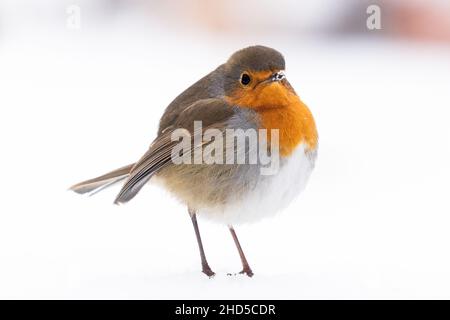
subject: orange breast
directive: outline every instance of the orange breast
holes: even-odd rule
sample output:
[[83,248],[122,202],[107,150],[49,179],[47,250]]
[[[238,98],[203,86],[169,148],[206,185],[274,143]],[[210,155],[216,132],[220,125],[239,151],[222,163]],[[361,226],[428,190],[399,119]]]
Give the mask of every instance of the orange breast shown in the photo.
[[270,129],[279,129],[279,143],[281,156],[289,156],[300,143],[305,143],[308,150],[313,150],[317,147],[318,141],[318,136],[314,119],[309,109],[289,87],[279,82],[276,82],[269,85],[258,88],[245,94],[239,94],[235,97],[228,97],[227,100],[231,103],[244,107],[248,107],[253,109],[258,112],[261,118],[262,128],[268,129],[268,134],[270,138]]

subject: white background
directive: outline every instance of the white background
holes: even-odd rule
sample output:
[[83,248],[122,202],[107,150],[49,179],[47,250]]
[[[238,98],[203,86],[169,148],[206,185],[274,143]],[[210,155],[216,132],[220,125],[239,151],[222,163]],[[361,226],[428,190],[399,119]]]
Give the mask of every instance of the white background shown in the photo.
[[[450,298],[450,211],[449,198],[450,164],[450,48],[438,45],[428,46],[398,41],[350,39],[335,40],[310,38],[296,41],[275,36],[258,36],[236,39],[212,37],[206,34],[188,35],[147,22],[144,29],[138,15],[118,19],[101,27],[91,27],[87,21],[81,30],[66,30],[64,13],[54,26],[30,20],[24,27],[18,19],[11,33],[5,32],[0,43],[0,135],[1,139],[0,276],[0,298],[136,298],[140,299],[201,298],[291,299],[310,298]],[[209,263],[218,276],[211,280],[201,273],[196,241],[186,209],[163,190],[150,184],[130,203],[121,207],[111,204],[120,186],[91,197],[82,197],[66,190],[72,184],[138,160],[155,136],[158,121],[165,107],[179,92],[227,59],[234,50],[255,43],[270,45],[285,54],[288,79],[313,112],[320,134],[319,158],[307,189],[295,203],[274,218],[252,225],[238,226],[236,230],[255,274],[252,280],[243,276],[229,277],[226,273],[240,271],[240,261],[226,227],[199,220]]]

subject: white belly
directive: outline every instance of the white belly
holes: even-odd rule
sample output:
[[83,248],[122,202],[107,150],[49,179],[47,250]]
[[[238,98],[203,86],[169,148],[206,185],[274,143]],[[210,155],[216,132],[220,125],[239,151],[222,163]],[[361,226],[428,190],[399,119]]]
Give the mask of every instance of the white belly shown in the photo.
[[230,201],[227,205],[219,207],[200,210],[198,215],[218,222],[233,225],[256,221],[264,217],[270,216],[288,206],[291,202],[305,187],[313,168],[316,155],[315,152],[305,153],[305,146],[301,143],[287,159],[282,159],[278,173],[270,176],[261,176],[259,181],[254,189],[250,190],[242,199],[235,201]]

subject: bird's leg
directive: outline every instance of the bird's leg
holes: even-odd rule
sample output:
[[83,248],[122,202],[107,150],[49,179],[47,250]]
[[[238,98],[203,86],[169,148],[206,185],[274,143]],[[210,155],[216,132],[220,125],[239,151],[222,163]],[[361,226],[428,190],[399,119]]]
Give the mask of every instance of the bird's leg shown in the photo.
[[211,269],[208,264],[205,254],[200,234],[199,230],[195,211],[188,208],[194,228],[199,248],[201,260],[202,268],[202,272],[206,274],[209,277],[213,277],[215,274]]
[[232,226],[229,226],[229,229],[232,235],[234,241],[239,253],[241,260],[243,268],[243,270],[239,273],[241,274],[245,274],[250,277],[251,277],[254,275],[251,269],[245,256],[241,246],[238,239],[235,231]]

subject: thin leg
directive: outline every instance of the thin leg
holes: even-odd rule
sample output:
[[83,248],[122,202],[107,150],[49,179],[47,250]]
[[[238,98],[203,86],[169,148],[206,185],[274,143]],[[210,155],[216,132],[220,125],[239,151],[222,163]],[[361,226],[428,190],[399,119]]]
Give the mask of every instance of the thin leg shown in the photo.
[[189,211],[194,228],[199,248],[201,260],[202,268],[202,272],[206,274],[209,277],[213,277],[215,274],[211,269],[208,264],[205,254],[197,222],[196,213],[194,210],[188,209]]
[[239,273],[241,274],[245,274],[250,277],[251,277],[254,275],[251,269],[245,256],[241,246],[238,239],[235,231],[232,226],[229,226],[229,229],[232,235],[234,241],[239,253],[241,260],[243,268],[243,270]]

